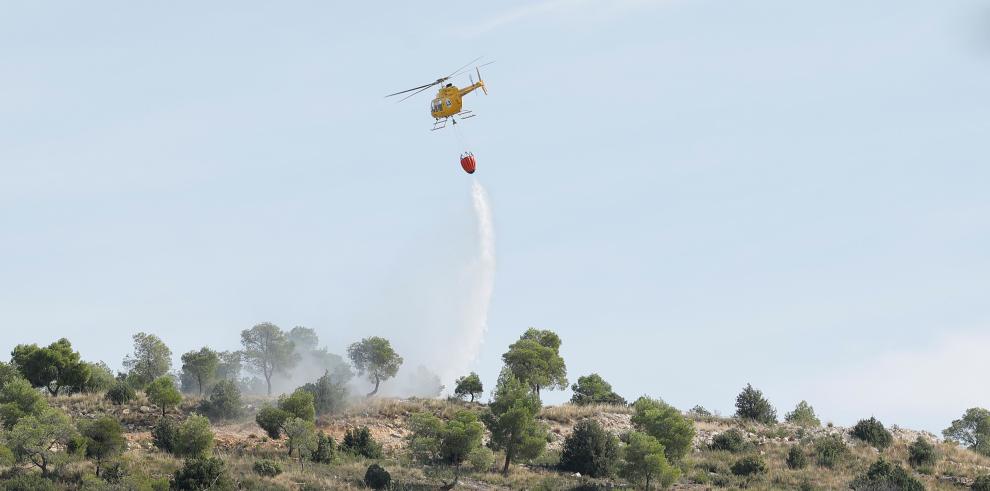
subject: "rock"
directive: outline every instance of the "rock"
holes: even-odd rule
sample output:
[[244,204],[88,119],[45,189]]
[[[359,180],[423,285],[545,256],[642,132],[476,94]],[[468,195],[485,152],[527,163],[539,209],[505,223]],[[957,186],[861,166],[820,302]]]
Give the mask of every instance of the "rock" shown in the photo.
[[142,405],[141,407],[140,405],[139,411],[142,413],[148,413],[152,412],[152,409],[150,407]]
[[122,414],[126,415],[130,414],[130,410],[129,408],[125,408],[122,410]]

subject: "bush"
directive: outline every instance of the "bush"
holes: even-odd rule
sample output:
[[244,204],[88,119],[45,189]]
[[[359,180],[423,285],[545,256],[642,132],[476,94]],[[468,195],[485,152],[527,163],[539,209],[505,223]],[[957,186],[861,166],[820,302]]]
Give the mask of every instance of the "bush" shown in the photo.
[[107,482],[113,484],[118,484],[127,476],[125,466],[120,462],[114,462],[107,465],[101,472],[100,477]]
[[858,476],[849,484],[850,488],[854,490],[871,490],[925,491],[925,489],[921,482],[911,476],[904,468],[887,462],[881,458],[873,463],[865,473]]
[[772,406],[763,396],[762,392],[748,384],[737,397],[735,405],[737,409],[736,416],[743,419],[751,420],[766,424],[773,424],[777,422],[777,417],[775,409]]
[[915,468],[935,465],[939,459],[939,455],[937,450],[933,444],[923,437],[919,436],[909,447],[908,463]]
[[55,491],[57,488],[53,482],[44,478],[39,474],[35,473],[29,474],[20,474],[6,479],[0,482],[0,490],[7,491]]
[[817,427],[822,424],[814,412],[814,408],[805,401],[802,401],[798,403],[794,410],[785,415],[785,421],[802,426],[808,426]]
[[283,427],[285,423],[291,415],[288,412],[269,406],[260,409],[256,415],[255,421],[266,433],[270,438],[275,439],[280,438]]
[[641,396],[633,405],[635,412],[631,419],[632,424],[640,431],[644,432],[656,438],[663,447],[667,460],[672,463],[679,462],[688,452],[691,448],[695,432],[693,422],[685,417],[675,408],[662,401]]
[[224,380],[217,383],[211,390],[209,399],[202,402],[201,407],[203,412],[212,419],[219,420],[234,419],[240,416],[242,411],[241,391],[233,381]]
[[727,451],[733,453],[737,453],[745,450],[748,446],[741,431],[737,429],[733,428],[714,436],[711,446],[712,450],[718,450]]
[[310,457],[313,462],[328,464],[332,463],[334,457],[336,444],[333,438],[322,432],[320,432],[317,436],[316,448]]
[[749,476],[757,474],[764,474],[767,470],[767,466],[761,458],[754,456],[746,456],[738,460],[731,466],[730,470],[734,475],[743,476]]
[[149,400],[156,405],[162,410],[162,416],[165,416],[167,409],[178,405],[182,400],[182,395],[176,387],[172,378],[168,376],[162,376],[154,380],[146,387],[145,392]]
[[183,422],[177,428],[173,452],[176,456],[183,457],[205,457],[212,451],[213,445],[213,435],[208,418],[197,415],[192,415]]
[[364,426],[356,429],[348,429],[345,433],[342,443],[341,448],[345,451],[352,454],[364,456],[365,458],[374,459],[381,458],[382,454],[382,447],[373,438],[368,427]]
[[266,459],[257,461],[253,465],[253,471],[257,474],[266,477],[275,477],[282,473],[283,471],[281,464],[276,461]]
[[893,438],[891,434],[880,421],[873,417],[867,419],[861,420],[851,429],[851,434],[857,438],[866,442],[879,450],[883,450],[892,444]]
[[371,464],[367,469],[364,478],[365,484],[372,489],[377,490],[383,490],[388,488],[391,483],[391,475],[383,468],[377,464]]
[[279,399],[278,408],[290,414],[290,416],[299,418],[305,421],[311,422],[315,422],[315,407],[313,394],[303,389],[298,389],[288,396],[283,396]]
[[346,382],[342,381],[340,376],[332,377],[330,373],[326,373],[314,383],[308,383],[299,388],[308,392],[313,396],[316,415],[332,414],[337,413],[343,410],[345,406],[348,394]]
[[847,455],[849,451],[848,447],[839,435],[831,435],[818,439],[815,443],[815,452],[817,459],[817,464],[822,467],[833,468]]
[[105,393],[105,398],[114,404],[121,405],[132,401],[136,396],[134,389],[129,385],[122,381],[118,381]]
[[794,445],[789,449],[786,461],[788,468],[796,470],[806,468],[808,461],[807,456],[804,450],[799,445]]
[[219,457],[199,457],[186,459],[182,468],[175,472],[172,481],[172,488],[180,490],[234,490],[234,484],[227,471],[224,463]]
[[495,456],[492,450],[486,447],[478,447],[471,451],[468,457],[468,461],[470,462],[471,468],[477,472],[486,472],[490,471],[495,461]]
[[990,491],[990,475],[983,475],[977,477],[971,487],[972,491]]
[[564,470],[596,478],[607,477],[613,475],[619,460],[617,438],[604,430],[595,420],[585,419],[576,424],[572,433],[564,441],[560,462],[560,467]]
[[163,417],[158,420],[152,429],[151,433],[154,446],[168,453],[173,453],[175,448],[177,433],[177,425],[175,421],[167,417]]
[[713,413],[700,405],[696,405],[688,411],[688,414],[696,418],[701,419],[711,418],[713,415]]
[[573,396],[571,402],[578,405],[597,404],[608,404],[625,405],[627,401],[613,391],[611,385],[596,373],[589,374],[591,375],[579,377],[577,383],[572,385]]
[[120,423],[114,418],[110,416],[104,416],[94,420],[82,420],[77,423],[77,427],[81,435],[85,440],[85,455],[96,462],[96,474],[100,475],[100,468],[102,463],[122,453],[126,448],[126,441],[123,435],[123,429]]

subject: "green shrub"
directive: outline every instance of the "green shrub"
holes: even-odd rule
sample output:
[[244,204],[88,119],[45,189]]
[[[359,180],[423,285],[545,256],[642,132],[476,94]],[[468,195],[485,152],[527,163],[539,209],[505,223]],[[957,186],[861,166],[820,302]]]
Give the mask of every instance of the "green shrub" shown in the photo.
[[213,420],[226,420],[238,418],[242,412],[242,407],[241,394],[240,390],[234,382],[229,380],[224,380],[217,383],[211,390],[209,398],[201,403],[201,411]]
[[57,488],[53,482],[36,473],[20,474],[7,478],[0,482],[0,490],[7,491],[55,491]]
[[165,452],[170,453],[174,452],[176,443],[177,433],[177,424],[172,418],[164,417],[158,420],[152,429],[151,433],[154,446]]
[[334,455],[336,450],[335,448],[336,444],[333,438],[322,432],[320,432],[317,436],[316,448],[310,457],[313,462],[329,464],[333,462]]
[[377,464],[371,464],[367,469],[364,478],[365,485],[377,491],[387,489],[391,483],[391,475],[383,468]]
[[279,439],[285,423],[291,415],[288,412],[269,406],[260,409],[256,415],[255,421],[266,433],[271,439]]
[[656,438],[663,447],[667,460],[672,463],[679,462],[691,449],[695,432],[694,423],[682,415],[677,409],[661,400],[657,400],[646,397],[640,397],[633,405],[635,412],[631,419],[633,426],[638,430]]
[[585,419],[576,424],[573,431],[564,441],[560,462],[560,468],[567,471],[580,473],[594,478],[607,477],[614,474],[619,460],[617,438],[605,430],[596,421],[589,419]]
[[745,456],[736,461],[730,468],[731,472],[735,475],[742,476],[749,476],[757,474],[763,474],[767,472],[767,467],[764,461],[760,458],[756,456]]
[[627,404],[626,400],[613,391],[611,385],[607,382],[597,373],[592,373],[590,375],[579,377],[577,383],[572,385],[573,396],[571,402],[578,405],[599,404],[608,404],[623,405]]
[[990,491],[990,475],[981,475],[976,478],[970,488],[974,491]]
[[791,469],[802,469],[806,467],[808,462],[807,456],[804,450],[799,445],[794,445],[789,449],[786,461],[787,466]]
[[822,424],[815,413],[814,408],[805,401],[802,401],[798,403],[794,410],[785,415],[785,421],[802,426],[811,427],[817,427]]
[[123,429],[120,423],[114,418],[110,416],[104,416],[94,420],[82,420],[77,423],[77,427],[81,435],[85,440],[85,456],[96,461],[96,472],[99,476],[101,465],[108,460],[121,454],[126,448],[126,441],[123,435]]
[[113,462],[106,465],[100,474],[100,477],[107,482],[111,484],[116,484],[121,482],[127,475],[125,466],[120,462]]
[[114,404],[121,405],[131,401],[137,396],[133,388],[129,385],[122,381],[118,381],[105,393],[105,398]]
[[696,405],[687,412],[691,416],[700,419],[704,419],[713,417],[712,412],[700,405]]
[[712,450],[718,450],[727,451],[733,453],[737,453],[745,450],[748,446],[741,431],[737,429],[733,428],[716,435],[713,439],[711,446]]
[[211,453],[213,446],[213,435],[208,418],[197,415],[191,415],[177,427],[173,452],[176,456],[183,457],[205,457]]
[[914,478],[902,467],[889,463],[881,458],[873,463],[865,473],[858,476],[849,484],[850,488],[854,490],[870,490],[926,491],[921,482]]
[[947,440],[960,443],[985,456],[990,456],[990,410],[975,407],[967,410],[961,418],[953,421],[949,428],[943,429],[943,435]]
[[833,468],[847,455],[849,451],[848,447],[839,435],[831,435],[818,439],[815,443],[815,452],[817,460],[817,464],[822,467]]
[[892,444],[893,438],[891,434],[881,422],[874,417],[867,419],[861,420],[851,429],[851,434],[857,438],[866,442],[879,450],[883,450]]
[[374,459],[381,458],[382,454],[382,447],[373,438],[368,427],[364,426],[359,428],[346,430],[341,447],[344,451],[352,454],[364,456],[365,458]]
[[168,376],[162,376],[154,380],[145,388],[145,392],[149,400],[160,408],[164,417],[168,408],[178,405],[182,400],[182,396],[175,384],[174,380]]
[[478,472],[486,472],[490,471],[495,461],[495,457],[494,452],[490,449],[484,446],[473,449],[468,457],[472,469]]
[[291,395],[279,397],[278,408],[288,413],[293,417],[296,417],[309,422],[315,422],[315,407],[313,394],[303,389],[297,389]]
[[257,474],[266,477],[275,477],[283,472],[283,468],[279,462],[267,459],[256,461],[253,465],[253,471]]
[[217,457],[199,457],[186,459],[183,466],[173,474],[172,488],[180,490],[233,490],[235,486],[227,471],[223,460]]
[[736,416],[743,419],[751,420],[766,424],[773,424],[777,422],[776,410],[772,406],[763,396],[762,392],[748,384],[737,397],[735,406],[737,407]]
[[909,447],[908,463],[913,467],[918,468],[929,466],[934,466],[938,461],[940,457],[937,450],[933,444],[923,437],[919,436]]

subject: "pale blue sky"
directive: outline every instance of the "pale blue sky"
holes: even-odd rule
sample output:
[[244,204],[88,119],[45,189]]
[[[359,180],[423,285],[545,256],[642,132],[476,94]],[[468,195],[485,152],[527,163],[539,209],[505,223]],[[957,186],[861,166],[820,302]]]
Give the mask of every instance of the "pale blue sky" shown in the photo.
[[[240,330],[262,321],[314,327],[333,352],[371,333],[391,336],[402,353],[422,352],[424,319],[443,319],[445,314],[416,312],[422,298],[456,291],[456,271],[474,250],[470,182],[456,161],[463,146],[452,132],[430,133],[427,93],[396,105],[381,95],[428,82],[481,54],[498,62],[483,69],[491,96],[471,94],[465,102],[480,115],[461,127],[494,205],[498,265],[489,329],[476,369],[493,384],[503,350],[529,326],[556,330],[572,378],[597,370],[627,398],[649,393],[686,408],[698,403],[728,413],[737,392],[748,381],[763,389],[783,413],[804,397],[827,419],[845,424],[870,415],[901,425],[940,429],[970,405],[990,405],[988,373],[990,252],[990,7],[980,1],[547,1],[457,5],[359,2],[203,2],[0,3],[0,349],[67,336],[85,357],[119,365],[136,330],[159,333],[177,354],[204,344],[234,349]],[[547,402],[564,401],[570,392],[548,394]]]

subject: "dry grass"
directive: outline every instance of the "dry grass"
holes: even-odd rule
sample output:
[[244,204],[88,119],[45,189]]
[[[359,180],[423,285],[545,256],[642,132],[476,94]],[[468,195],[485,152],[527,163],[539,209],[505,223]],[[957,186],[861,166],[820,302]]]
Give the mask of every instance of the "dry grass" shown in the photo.
[[632,414],[633,410],[630,406],[620,405],[599,404],[587,405],[578,405],[568,403],[557,406],[547,406],[542,408],[539,417],[544,419],[561,423],[571,423],[586,418],[602,414]]

